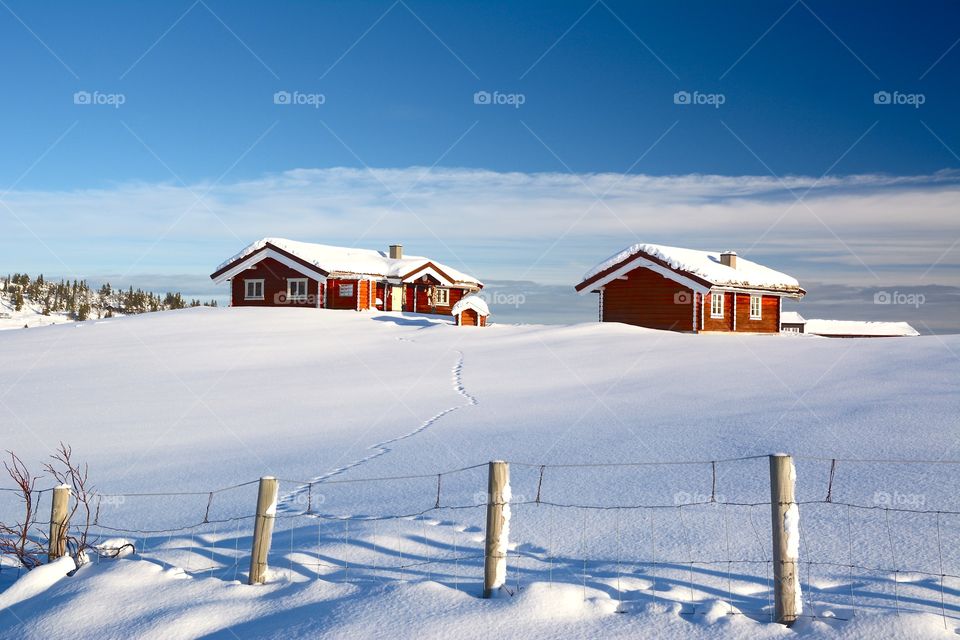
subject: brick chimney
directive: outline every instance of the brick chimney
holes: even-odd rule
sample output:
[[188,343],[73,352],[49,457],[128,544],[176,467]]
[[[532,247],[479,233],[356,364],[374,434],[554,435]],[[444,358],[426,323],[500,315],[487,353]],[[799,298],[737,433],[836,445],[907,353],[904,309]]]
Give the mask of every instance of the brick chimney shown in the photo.
[[389,257],[392,259],[401,259],[403,256],[403,249],[402,245],[398,244],[389,245]]
[[734,251],[725,251],[720,254],[720,258],[721,264],[736,269],[737,267],[737,253]]

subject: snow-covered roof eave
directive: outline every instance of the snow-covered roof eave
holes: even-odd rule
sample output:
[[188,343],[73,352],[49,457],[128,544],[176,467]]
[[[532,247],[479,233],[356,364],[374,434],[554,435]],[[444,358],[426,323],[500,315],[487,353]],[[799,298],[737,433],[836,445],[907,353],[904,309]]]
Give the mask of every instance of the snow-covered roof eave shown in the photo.
[[375,250],[340,247],[268,237],[255,241],[226,261],[220,264],[211,276],[216,281],[222,281],[224,273],[251,256],[269,249],[288,254],[326,274],[336,274],[342,277],[394,278],[399,279],[428,265],[432,265],[447,276],[442,280],[450,286],[461,286],[467,288],[482,288],[484,284],[474,277],[442,264],[421,256],[408,256],[398,259],[389,258],[385,253]]
[[484,299],[479,295],[475,294],[471,294],[460,299],[451,309],[451,315],[456,316],[468,309],[472,309],[485,317],[490,315],[489,307]]
[[[718,285],[703,289],[702,291],[695,289],[697,292],[706,293],[711,290],[726,291],[734,291],[743,293],[775,295],[788,298],[799,299],[803,298],[807,292],[803,288],[791,289],[781,289],[745,286],[739,285],[728,285]],[[606,283],[600,286],[594,285],[575,290],[578,295],[594,294],[599,293],[601,289]]]
[[871,321],[816,319],[810,319],[805,321],[805,332],[815,335],[840,337],[847,336],[884,337],[916,337],[920,335],[918,331],[906,322],[893,322]]
[[736,268],[721,264],[720,253],[640,243],[633,245],[597,264],[586,273],[575,289],[581,294],[596,290],[620,275],[637,267],[648,267],[668,277],[664,270],[680,275],[698,286],[690,286],[695,292],[705,287],[722,289],[739,287],[753,291],[765,291],[774,294],[801,298],[806,293],[799,285],[797,280],[788,275],[739,257]]
[[710,288],[721,291],[731,291],[749,293],[768,293],[772,295],[781,295],[787,297],[801,298],[806,295],[806,291],[799,287],[795,288],[779,287],[767,287],[747,285],[736,283],[730,284],[717,284]]
[[319,280],[323,280],[327,274],[318,268],[302,264],[295,260],[267,245],[256,251],[222,266],[210,276],[217,285],[232,278],[236,275],[250,268],[265,258],[273,259],[305,276]]

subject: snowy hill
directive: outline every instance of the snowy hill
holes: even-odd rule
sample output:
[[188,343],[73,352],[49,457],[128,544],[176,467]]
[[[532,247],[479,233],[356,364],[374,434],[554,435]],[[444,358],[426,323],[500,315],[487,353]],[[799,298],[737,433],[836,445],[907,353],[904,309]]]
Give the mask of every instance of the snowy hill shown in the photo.
[[29,274],[17,273],[0,278],[0,330],[36,327],[95,318],[110,318],[136,314],[201,306],[218,306],[215,300],[204,302],[198,299],[185,300],[179,292],[168,292],[164,295],[130,287],[126,290],[115,289],[108,283],[102,283],[96,291],[84,280],[65,280],[53,281],[45,278],[42,274],[33,279]]
[[[691,336],[618,325],[453,327],[447,319],[318,310],[200,308],[0,333],[0,413],[5,445],[36,467],[62,440],[72,444],[101,493],[122,494],[102,504],[97,535],[136,540],[137,555],[88,565],[72,578],[58,579],[59,564],[19,580],[9,566],[0,575],[0,638],[66,637],[490,637],[778,637],[796,632],[807,637],[936,637],[960,626],[960,581],[947,577],[945,616],[940,618],[941,581],[902,570],[960,575],[960,479],[955,465],[845,462],[849,459],[956,460],[960,336],[927,336],[909,340],[837,340],[772,336]],[[708,463],[778,451],[809,459],[798,460],[798,499],[819,502],[802,507],[804,609],[812,615],[787,632],[769,618],[769,564],[753,562],[770,550],[766,458]],[[511,461],[514,500],[508,585],[516,597],[479,601],[485,468],[435,476],[495,459]],[[210,494],[266,475],[279,477],[283,495],[267,586],[240,585],[249,559],[249,520],[255,500],[255,484]],[[822,505],[829,485],[835,502],[870,505],[907,499],[941,515],[931,517]],[[706,461],[698,465],[553,467],[641,462]],[[333,518],[421,513],[405,518],[361,522]],[[0,520],[16,512],[13,496],[0,493]],[[340,481],[423,474],[431,477],[377,482]],[[587,510],[534,504],[545,503],[617,508]],[[158,492],[196,492],[190,496],[140,496]],[[840,458],[835,479],[830,480],[831,458]],[[666,505],[658,510],[623,508],[632,505]],[[719,507],[710,500],[754,507]],[[463,509],[432,510],[436,502]],[[317,481],[306,497],[303,481]],[[896,572],[853,570],[852,565]]]
[[52,312],[48,315],[43,315],[41,306],[27,300],[18,312],[11,297],[0,292],[0,330],[9,329],[18,329],[26,327],[36,327],[71,322],[72,318],[66,312]]

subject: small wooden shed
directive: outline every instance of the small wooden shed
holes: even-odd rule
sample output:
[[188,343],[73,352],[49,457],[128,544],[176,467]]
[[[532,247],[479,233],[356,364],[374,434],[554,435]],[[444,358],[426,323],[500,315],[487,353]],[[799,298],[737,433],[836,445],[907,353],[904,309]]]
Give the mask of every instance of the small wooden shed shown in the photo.
[[488,318],[490,314],[488,305],[482,297],[476,294],[472,294],[464,297],[454,305],[451,312],[455,319],[458,326],[477,326],[481,327],[486,326]]
[[781,311],[780,328],[781,333],[804,333],[806,321],[798,312],[790,311]]

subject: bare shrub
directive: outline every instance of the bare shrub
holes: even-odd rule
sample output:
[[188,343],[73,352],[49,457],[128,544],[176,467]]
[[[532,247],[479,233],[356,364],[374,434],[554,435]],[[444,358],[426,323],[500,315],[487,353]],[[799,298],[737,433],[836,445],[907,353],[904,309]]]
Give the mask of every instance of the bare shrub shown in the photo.
[[11,451],[7,451],[10,459],[3,463],[7,474],[13,481],[17,495],[22,503],[21,520],[12,524],[0,523],[0,555],[8,555],[16,558],[23,568],[30,570],[42,564],[45,550],[35,537],[31,537],[31,531],[37,530],[37,520],[35,496],[39,498],[35,488],[37,478],[33,476],[20,458]]

